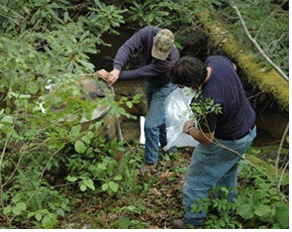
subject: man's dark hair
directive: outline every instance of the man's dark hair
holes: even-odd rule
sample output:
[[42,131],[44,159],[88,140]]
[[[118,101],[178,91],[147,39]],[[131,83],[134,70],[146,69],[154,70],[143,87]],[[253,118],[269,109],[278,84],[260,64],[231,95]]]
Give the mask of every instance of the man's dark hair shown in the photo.
[[176,84],[185,86],[190,87],[194,84],[199,84],[203,82],[207,75],[207,72],[205,64],[199,59],[195,57],[187,56],[185,56],[176,61],[172,67],[170,71],[170,76],[172,80],[172,82]]

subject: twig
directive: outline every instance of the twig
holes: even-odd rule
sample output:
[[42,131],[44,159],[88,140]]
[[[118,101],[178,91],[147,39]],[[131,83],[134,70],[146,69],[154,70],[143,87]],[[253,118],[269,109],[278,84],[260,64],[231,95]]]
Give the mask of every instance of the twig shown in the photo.
[[[3,186],[2,173],[2,163],[4,158],[5,152],[7,148],[8,143],[10,138],[10,136],[8,136],[3,149],[2,152],[0,159],[0,201],[2,208],[3,209],[4,209],[3,192],[4,184]],[[18,117],[18,113],[14,119],[13,124],[13,128],[15,127],[17,119],[16,121],[17,116]],[[7,215],[4,215],[7,220],[8,222],[9,220],[9,225],[11,225],[11,221]]]
[[261,173],[267,177],[271,180],[273,181],[274,179],[272,177],[262,170],[261,170],[255,165],[250,161],[243,155],[242,155],[238,152],[232,149],[227,147],[221,143],[217,140],[214,140],[214,144],[218,145],[219,146],[236,154],[242,158],[244,160],[248,162],[248,164],[249,164],[254,168],[260,173]]
[[261,31],[265,24],[271,17],[271,15],[272,17],[276,10],[275,8],[270,14],[264,21],[259,28],[259,29],[254,38],[256,40]]
[[[286,137],[289,129],[289,122],[288,122],[285,130],[282,137],[279,148],[277,152],[277,156],[276,163],[275,167],[276,167],[275,171],[276,179],[276,183],[279,194],[282,195],[280,189],[280,181],[278,183],[278,166],[279,164],[281,151]],[[279,179],[281,180],[282,178]]]
[[[226,146],[219,141],[220,140],[214,139],[213,141],[208,138],[207,137],[206,135],[205,138],[214,144],[220,147],[236,154],[237,155],[242,159],[246,161],[247,161],[247,163],[257,170],[260,174],[261,173],[267,177],[271,180],[273,181],[275,179],[273,178],[265,172],[262,170],[261,170],[255,165],[250,161],[243,155],[242,156],[239,152],[232,149]],[[201,128],[197,128],[203,133],[204,133]]]
[[288,166],[289,162],[290,161],[288,161],[283,169],[283,170],[280,177],[279,182],[279,186],[281,182],[284,174]]
[[14,169],[14,170],[10,176],[7,180],[3,185],[3,187],[7,185],[14,176],[14,175],[18,169],[20,162],[24,154],[30,153],[34,150],[40,147],[48,141],[51,139],[49,138],[47,139],[35,147],[25,151],[20,150],[20,154],[21,154],[19,159]]
[[248,37],[255,46],[260,53],[271,66],[287,81],[289,82],[289,79],[287,75],[271,60],[265,53],[261,48],[255,39],[252,38],[241,15],[241,14],[238,9],[236,5],[230,1],[230,5],[234,8],[236,12],[239,17],[243,27]]
[[[2,164],[5,152],[8,144],[9,138],[7,138],[7,139],[4,146],[1,156],[0,161],[0,200],[2,209],[4,209],[3,194],[2,176]],[[7,220],[7,222],[8,220],[10,225],[10,221],[8,217],[8,216],[3,213],[0,213],[4,215],[4,216]]]
[[41,184],[42,179],[46,170],[48,165],[54,156],[62,150],[66,144],[66,142],[64,142],[60,148],[51,155],[46,165],[42,171],[40,178],[38,182],[35,190],[33,194],[31,194],[31,195],[27,201],[28,202],[30,201],[38,190]]

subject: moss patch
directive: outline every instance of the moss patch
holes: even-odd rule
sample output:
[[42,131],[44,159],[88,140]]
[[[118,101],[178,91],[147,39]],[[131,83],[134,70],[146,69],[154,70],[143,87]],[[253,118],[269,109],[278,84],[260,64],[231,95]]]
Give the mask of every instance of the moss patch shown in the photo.
[[[247,159],[253,164],[258,167],[262,168],[264,172],[270,176],[271,177],[275,179],[275,166],[269,164],[263,160],[253,155],[249,154],[247,154]],[[281,183],[288,184],[289,182],[289,173],[287,170],[284,174],[283,172],[283,182]],[[282,172],[281,170],[278,170],[278,176],[281,176]]]
[[289,110],[289,83],[285,80],[273,69],[267,70],[264,65],[252,56],[252,51],[246,47],[242,44],[238,43],[235,39],[224,27],[221,23],[215,20],[212,20],[212,14],[207,10],[202,10],[198,15],[199,20],[202,22],[208,32],[211,39],[214,43],[222,47],[223,50],[232,58],[237,61],[237,64],[247,75],[249,82],[258,86],[261,90],[274,96],[283,110]]

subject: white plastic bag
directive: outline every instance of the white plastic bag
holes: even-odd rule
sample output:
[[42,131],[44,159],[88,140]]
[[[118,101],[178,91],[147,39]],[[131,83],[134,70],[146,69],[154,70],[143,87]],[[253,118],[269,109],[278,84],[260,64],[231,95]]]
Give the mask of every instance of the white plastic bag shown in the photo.
[[184,123],[188,120],[190,120],[189,116],[193,113],[190,108],[190,104],[192,99],[196,92],[197,91],[186,87],[182,88],[177,88],[166,98],[165,103],[166,130],[167,132],[167,145],[162,150],[167,151],[173,147],[196,147],[199,143],[189,135],[182,132]]

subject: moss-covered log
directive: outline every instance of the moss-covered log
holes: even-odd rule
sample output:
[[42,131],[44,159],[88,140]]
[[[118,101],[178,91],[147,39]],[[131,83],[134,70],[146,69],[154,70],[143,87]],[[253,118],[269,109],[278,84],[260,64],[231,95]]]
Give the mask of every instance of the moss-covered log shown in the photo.
[[[269,164],[263,160],[253,155],[247,154],[247,159],[254,165],[258,167],[264,168],[263,169],[265,173],[266,171],[266,174],[273,178],[276,178],[275,171],[275,166],[273,166]],[[282,181],[284,181],[281,183],[288,184],[289,182],[289,172],[287,171],[283,173]],[[279,169],[277,173],[277,174],[279,178],[282,174],[282,170]]]
[[246,47],[242,44],[238,43],[233,35],[231,35],[228,31],[220,22],[212,20],[213,17],[209,11],[205,9],[197,15],[202,24],[203,24],[211,39],[214,43],[220,45],[226,54],[228,54],[232,59],[236,60],[237,64],[247,75],[248,79],[250,83],[258,86],[261,90],[274,96],[283,110],[289,111],[289,86],[288,82],[281,77],[274,69],[267,70],[264,64],[260,62],[252,56],[252,51]]

